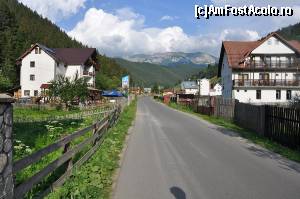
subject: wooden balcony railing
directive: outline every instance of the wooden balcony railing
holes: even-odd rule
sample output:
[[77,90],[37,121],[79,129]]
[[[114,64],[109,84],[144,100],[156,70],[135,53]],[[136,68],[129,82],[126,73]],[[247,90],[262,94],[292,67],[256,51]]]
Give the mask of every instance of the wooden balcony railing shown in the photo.
[[271,79],[254,79],[244,80],[236,79],[238,80],[233,80],[233,86],[237,87],[241,86],[240,87],[263,86],[275,86],[273,87],[280,86],[300,86],[300,80],[289,80]]
[[91,77],[95,75],[93,74],[95,73],[87,71],[83,71],[83,75],[86,76],[91,76]]
[[245,64],[245,68],[252,69],[289,69],[300,68],[300,60],[296,59],[293,63],[284,61],[272,62],[257,61],[247,62]]

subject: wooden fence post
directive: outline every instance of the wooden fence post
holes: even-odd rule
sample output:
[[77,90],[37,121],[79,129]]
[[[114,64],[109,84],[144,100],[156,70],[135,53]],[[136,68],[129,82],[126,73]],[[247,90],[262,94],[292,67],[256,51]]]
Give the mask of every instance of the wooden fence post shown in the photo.
[[12,103],[15,101],[9,96],[4,94],[0,94],[0,125],[1,129],[0,134],[0,198],[13,199],[14,195],[13,169],[13,160],[12,156],[13,146],[12,134],[13,116],[13,108]]

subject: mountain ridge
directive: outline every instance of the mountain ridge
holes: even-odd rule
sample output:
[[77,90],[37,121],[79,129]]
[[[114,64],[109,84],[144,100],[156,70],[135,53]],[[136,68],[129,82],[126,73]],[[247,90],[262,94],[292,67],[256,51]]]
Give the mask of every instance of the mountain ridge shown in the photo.
[[138,54],[124,57],[125,60],[133,62],[157,64],[159,65],[172,66],[180,64],[192,64],[196,66],[198,65],[201,66],[216,63],[218,59],[214,56],[207,53],[201,52],[188,53],[182,52],[163,52],[165,53],[144,54]]

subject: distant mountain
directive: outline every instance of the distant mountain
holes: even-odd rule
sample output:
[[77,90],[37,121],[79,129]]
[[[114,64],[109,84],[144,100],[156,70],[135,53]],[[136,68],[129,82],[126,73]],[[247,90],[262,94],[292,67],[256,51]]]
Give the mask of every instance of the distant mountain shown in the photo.
[[201,66],[209,64],[216,63],[217,62],[217,58],[209,54],[200,52],[194,53],[173,52],[169,52],[165,53],[158,53],[150,55],[143,54],[139,54],[131,56],[125,57],[126,60],[134,62],[142,62],[161,65],[170,66],[174,66],[184,64],[189,64],[197,66],[197,65]]
[[133,62],[125,60],[126,59],[116,58],[116,62],[122,67],[128,70],[134,81],[135,85],[147,87],[151,86],[156,83],[165,86],[172,86],[181,81],[192,75],[200,72],[202,68],[206,68],[206,65],[184,64],[180,64],[178,63],[172,67],[168,66],[149,63],[143,62]]

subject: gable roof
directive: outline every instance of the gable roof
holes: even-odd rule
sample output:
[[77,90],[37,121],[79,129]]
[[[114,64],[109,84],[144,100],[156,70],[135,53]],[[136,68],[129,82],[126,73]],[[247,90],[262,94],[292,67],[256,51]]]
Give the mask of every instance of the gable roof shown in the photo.
[[96,49],[94,48],[57,48],[53,49],[55,53],[54,55],[60,60],[65,63],[69,65],[78,65],[86,63],[87,60],[95,53],[96,53]]
[[198,86],[196,82],[194,81],[183,81],[181,84],[181,89],[198,89]]
[[245,66],[242,64],[246,57],[248,57],[251,53],[254,50],[262,44],[267,40],[272,37],[276,37],[279,40],[297,53],[300,54],[300,42],[294,40],[292,41],[288,41],[275,32],[273,32],[262,38],[256,41],[223,41],[222,44],[219,62],[219,66],[218,75],[220,76],[222,65],[223,60],[225,52],[226,52],[229,67],[234,68],[242,68]]
[[96,49],[94,48],[56,48],[52,49],[38,43],[37,43],[33,45],[29,49],[25,51],[25,53],[20,56],[17,60],[17,62],[21,62],[23,58],[29,54],[30,53],[37,47],[39,47],[50,56],[55,60],[63,63],[69,65],[80,65],[86,63],[89,59],[90,58],[96,55]]

